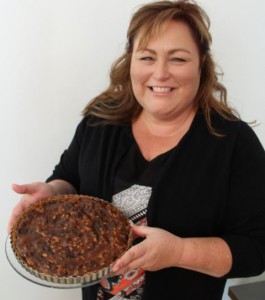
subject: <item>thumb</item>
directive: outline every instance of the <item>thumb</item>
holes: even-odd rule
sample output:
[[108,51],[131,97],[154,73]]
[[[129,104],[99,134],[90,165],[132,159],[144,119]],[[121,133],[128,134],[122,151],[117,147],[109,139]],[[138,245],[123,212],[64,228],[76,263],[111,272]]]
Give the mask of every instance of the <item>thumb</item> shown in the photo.
[[33,192],[32,185],[28,184],[21,185],[17,184],[12,184],[12,187],[13,191],[14,191],[19,194],[29,194]]
[[139,236],[141,237],[145,237],[150,233],[151,229],[150,227],[146,226],[141,226],[133,225],[132,228],[134,233]]

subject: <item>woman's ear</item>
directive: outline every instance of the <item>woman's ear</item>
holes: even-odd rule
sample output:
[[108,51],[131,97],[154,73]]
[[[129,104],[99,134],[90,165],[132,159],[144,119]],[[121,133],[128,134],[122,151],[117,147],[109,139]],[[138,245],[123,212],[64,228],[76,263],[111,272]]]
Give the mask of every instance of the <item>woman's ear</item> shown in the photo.
[[205,54],[204,56],[203,54],[200,58],[200,65],[199,66],[201,71],[202,69],[202,68],[205,62],[206,58]]
[[205,56],[204,54],[201,58],[201,66],[204,64],[205,60]]

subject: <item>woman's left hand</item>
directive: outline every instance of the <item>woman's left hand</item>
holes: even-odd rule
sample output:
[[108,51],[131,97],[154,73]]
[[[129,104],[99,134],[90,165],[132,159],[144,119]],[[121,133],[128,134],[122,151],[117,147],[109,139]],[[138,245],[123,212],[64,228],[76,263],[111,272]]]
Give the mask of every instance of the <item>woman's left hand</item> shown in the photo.
[[112,269],[115,274],[123,274],[130,270],[132,270],[140,268],[144,270],[150,271],[154,271],[173,266],[177,266],[177,263],[180,259],[182,255],[183,249],[183,240],[179,237],[172,234],[162,229],[144,226],[139,226],[133,225],[132,228],[135,234],[145,238],[142,242],[130,248],[114,265]]

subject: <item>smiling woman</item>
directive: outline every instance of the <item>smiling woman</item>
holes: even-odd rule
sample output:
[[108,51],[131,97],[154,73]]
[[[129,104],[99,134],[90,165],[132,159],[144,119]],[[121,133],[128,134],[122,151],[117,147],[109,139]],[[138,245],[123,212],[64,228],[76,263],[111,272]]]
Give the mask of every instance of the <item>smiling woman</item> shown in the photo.
[[75,193],[94,196],[113,203],[135,224],[131,226],[136,236],[133,245],[113,266],[114,276],[105,278],[97,285],[83,289],[83,300],[132,299],[158,300],[165,299],[196,299],[221,300],[227,278],[259,275],[264,271],[265,260],[265,152],[259,140],[249,125],[239,118],[226,101],[226,88],[219,82],[210,48],[209,19],[205,11],[192,0],[156,1],[140,7],[132,17],[127,34],[128,41],[124,54],[112,65],[109,87],[89,103],[83,111],[83,118],[76,130],[73,140],[61,157],[52,174],[45,183],[12,186],[17,193],[24,194],[14,211],[10,222],[11,226],[18,214],[31,202],[37,201],[44,195]]

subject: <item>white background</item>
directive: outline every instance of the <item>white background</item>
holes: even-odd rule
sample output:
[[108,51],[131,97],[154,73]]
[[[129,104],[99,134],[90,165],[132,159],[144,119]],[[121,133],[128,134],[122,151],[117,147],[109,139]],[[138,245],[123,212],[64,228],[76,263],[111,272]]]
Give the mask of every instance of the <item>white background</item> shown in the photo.
[[[79,0],[0,0],[0,136],[1,140],[0,157],[0,190],[1,194],[0,219],[0,300],[31,300],[35,299],[66,300],[81,299],[81,290],[60,290],[41,287],[33,284],[20,277],[10,266],[5,257],[4,246],[7,224],[11,211],[19,198],[11,189],[11,183],[27,183],[33,181],[42,181],[49,176],[61,153],[68,145],[73,135],[75,128],[81,117],[81,111],[87,102],[107,86],[111,62],[118,57],[125,46],[127,25],[134,9],[143,2],[139,0],[103,0],[99,1]],[[265,103],[264,91],[265,57],[264,20],[265,2],[260,0],[201,0],[198,2],[206,9],[212,21],[213,51],[216,60],[224,72],[223,80],[228,89],[229,100],[239,111],[243,119],[247,121],[257,120],[260,125],[254,129],[265,146]],[[252,280],[264,279],[264,275],[254,279],[242,280],[233,280],[228,284],[234,284]],[[224,300],[229,299],[225,290]]]

